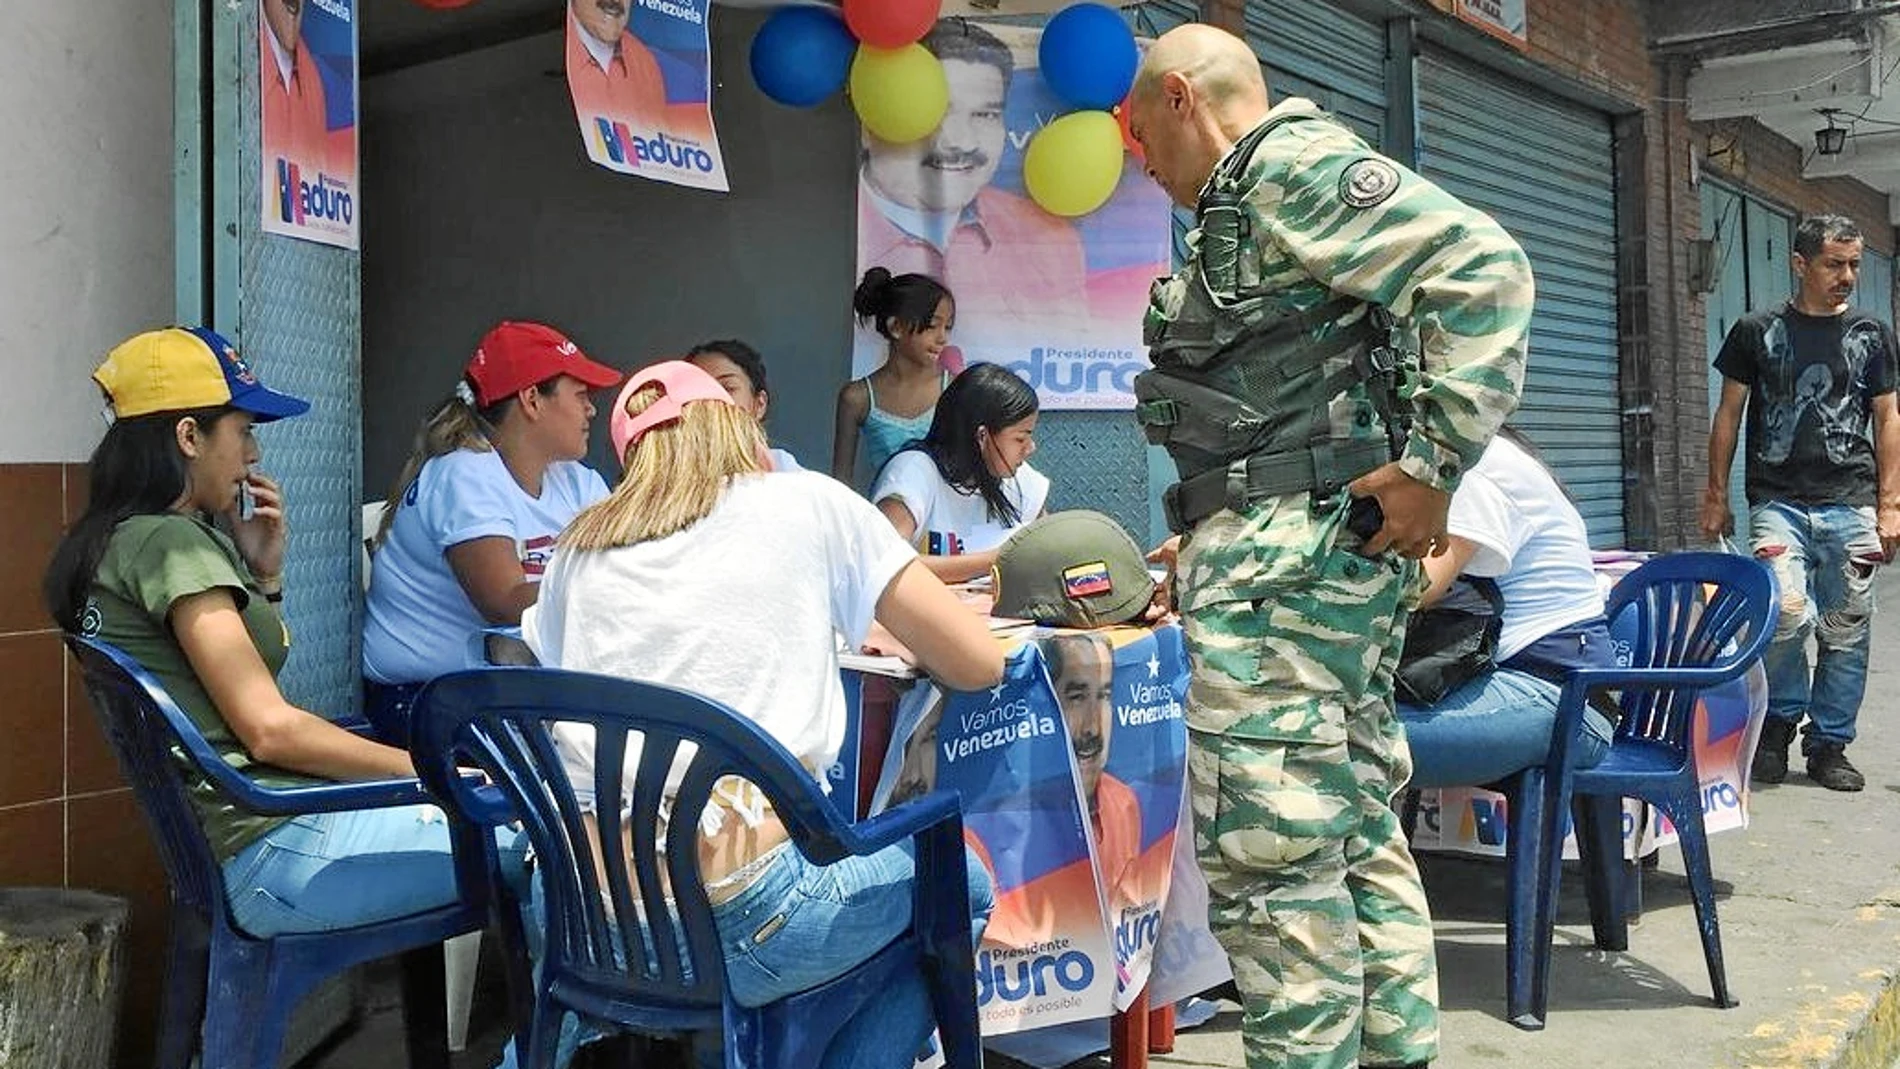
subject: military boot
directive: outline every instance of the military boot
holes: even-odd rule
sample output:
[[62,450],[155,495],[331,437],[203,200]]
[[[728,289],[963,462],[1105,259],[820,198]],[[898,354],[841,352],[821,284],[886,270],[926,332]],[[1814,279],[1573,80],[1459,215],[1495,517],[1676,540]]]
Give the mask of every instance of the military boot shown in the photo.
[[1843,743],[1820,743],[1813,746],[1806,759],[1807,774],[1810,779],[1828,789],[1846,792],[1855,792],[1864,789],[1864,777],[1846,758]]
[[1751,768],[1751,782],[1762,784],[1781,784],[1786,778],[1789,767],[1789,749],[1797,730],[1797,721],[1770,716],[1765,721]]

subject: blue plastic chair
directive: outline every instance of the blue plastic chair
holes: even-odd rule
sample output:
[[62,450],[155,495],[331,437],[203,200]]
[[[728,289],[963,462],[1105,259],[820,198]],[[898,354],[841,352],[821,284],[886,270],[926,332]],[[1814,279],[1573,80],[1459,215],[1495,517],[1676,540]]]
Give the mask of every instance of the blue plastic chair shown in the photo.
[[[1506,962],[1507,1014],[1513,1024],[1528,1031],[1542,1028],[1542,1012],[1533,1013],[1531,993],[1535,959],[1538,888],[1543,869],[1540,838],[1546,769],[1541,765],[1524,768],[1496,782],[1476,785],[1435,780],[1429,773],[1428,761],[1418,761],[1419,750],[1413,749],[1419,770],[1407,786],[1415,788],[1478,786],[1503,795],[1506,800]],[[1402,818],[1409,839],[1416,820],[1417,795],[1410,794]]]
[[[618,678],[543,668],[487,668],[449,674],[430,683],[417,699],[413,751],[420,775],[457,819],[485,826],[519,817],[533,845],[546,908],[546,939],[519,1053],[526,1069],[549,1069],[564,1014],[569,1010],[636,1034],[667,1038],[707,1029],[723,1029],[728,1069],[816,1066],[841,1021],[880,998],[901,970],[923,969],[948,1064],[959,1069],[981,1066],[970,917],[960,802],[944,791],[855,825],[845,822],[820,791],[813,774],[753,723],[714,701],[675,689]],[[799,851],[822,865],[912,840],[917,868],[912,929],[842,978],[761,1008],[741,1007],[724,995],[725,966],[706,894],[697,872],[697,835],[675,834],[659,845],[662,786],[682,744],[696,745],[673,804],[679,814],[701,812],[717,780],[730,774],[752,782],[769,798]],[[622,769],[630,733],[643,742],[629,810],[602,804],[597,841],[588,831],[548,729],[555,721],[589,725],[596,729],[594,796],[622,798]],[[480,767],[500,790],[478,788],[456,773],[457,767]],[[591,842],[618,843],[630,835],[633,850],[608,850],[598,867]],[[525,942],[504,930],[519,969]],[[642,924],[615,924],[614,918],[643,917]]]
[[[291,815],[419,804],[433,801],[413,779],[275,789],[260,787],[224,761],[155,679],[125,654],[106,643],[68,634],[65,641],[78,661],[98,719],[153,830],[172,893],[166,989],[157,1063],[160,1069],[186,1069],[197,1049],[202,1069],[252,1069],[277,1065],[288,1018],[300,999],[323,980],[361,963],[403,952],[405,1022],[410,1066],[449,1069],[440,942],[482,927],[481,886],[464,883],[464,902],[404,918],[345,930],[257,939],[233,925],[219,864],[192,808],[181,772],[187,763],[241,809],[263,815]],[[490,856],[493,848],[462,834],[456,842],[457,854]]]
[[[1583,858],[1596,945],[1605,950],[1627,949],[1627,932],[1619,890],[1623,853],[1620,801],[1626,797],[1647,801],[1667,814],[1679,837],[1716,1006],[1736,1006],[1729,992],[1723,964],[1694,743],[1698,699],[1706,689],[1740,678],[1759,658],[1772,635],[1778,608],[1773,574],[1758,561],[1732,554],[1690,551],[1655,557],[1619,581],[1608,599],[1606,614],[1614,621],[1627,610],[1636,616],[1628,667],[1578,670],[1566,681],[1544,778],[1539,850],[1544,868],[1536,909],[1535,959],[1529,1008],[1540,1025],[1545,1013],[1554,921],[1561,880],[1564,825],[1575,802],[1579,851]],[[1570,756],[1589,694],[1601,690],[1616,691],[1622,717],[1603,761],[1589,769],[1571,770]]]

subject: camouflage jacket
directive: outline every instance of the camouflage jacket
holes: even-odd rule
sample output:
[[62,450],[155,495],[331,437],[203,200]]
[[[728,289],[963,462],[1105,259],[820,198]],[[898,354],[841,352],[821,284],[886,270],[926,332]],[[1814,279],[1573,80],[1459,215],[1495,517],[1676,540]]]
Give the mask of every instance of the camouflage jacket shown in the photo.
[[[1259,143],[1240,185],[1247,192],[1237,281],[1240,300],[1266,296],[1288,315],[1307,312],[1343,294],[1386,307],[1397,320],[1404,345],[1420,355],[1422,372],[1405,387],[1415,419],[1399,463],[1408,475],[1450,493],[1519,400],[1534,291],[1528,261],[1514,240],[1487,215],[1458,201],[1428,180],[1380,155],[1308,100],[1292,98],[1275,105],[1264,122],[1296,114],[1313,118],[1280,124]],[[1202,285],[1202,231],[1189,234],[1190,256],[1183,269],[1163,286],[1149,315],[1167,318],[1195,305],[1185,299],[1186,287]],[[1349,418],[1335,421],[1338,437],[1371,434]],[[1320,325],[1314,336],[1351,325],[1348,319]]]
[[[1237,279],[1241,299],[1265,297],[1280,303],[1285,314],[1303,313],[1346,295],[1390,310],[1402,345],[1419,355],[1420,370],[1403,388],[1413,410],[1413,423],[1398,463],[1409,476],[1450,493],[1519,401],[1534,293],[1529,263],[1518,245],[1490,216],[1455,199],[1433,183],[1370,149],[1356,134],[1303,98],[1280,101],[1263,122],[1296,113],[1314,117],[1281,124],[1260,141],[1240,184],[1247,194]],[[1301,497],[1296,504],[1271,498],[1239,518],[1224,512],[1197,526],[1181,560],[1183,610],[1229,597],[1257,597],[1265,589],[1307,576],[1332,527],[1314,520]],[[1188,286],[1201,286],[1202,233],[1189,234],[1190,256],[1180,272],[1162,286],[1148,315],[1166,318],[1198,303],[1186,300]],[[1380,433],[1365,417],[1365,388],[1357,385],[1333,405],[1334,437],[1362,437]],[[1314,341],[1351,324],[1360,313],[1316,327]]]

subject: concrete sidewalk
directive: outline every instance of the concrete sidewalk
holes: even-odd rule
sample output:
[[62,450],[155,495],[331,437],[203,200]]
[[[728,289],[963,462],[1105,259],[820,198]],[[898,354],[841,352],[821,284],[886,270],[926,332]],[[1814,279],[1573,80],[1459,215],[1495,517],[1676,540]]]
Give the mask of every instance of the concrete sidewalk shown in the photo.
[[[1437,933],[1444,1017],[1440,1069],[1476,1067],[1832,1067],[1856,1069],[1900,1066],[1900,750],[1900,568],[1882,578],[1867,697],[1851,756],[1868,780],[1861,794],[1828,792],[1804,779],[1798,761],[1787,783],[1754,791],[1749,829],[1715,835],[1711,841],[1723,946],[1731,990],[1742,1004],[1728,1011],[1714,1008],[1678,849],[1664,847],[1660,866],[1644,873],[1644,915],[1630,931],[1630,950],[1618,954],[1593,949],[1580,874],[1567,869],[1554,952],[1547,1028],[1537,1033],[1519,1031],[1506,1022],[1502,920],[1505,897],[1502,862],[1438,855],[1422,860]],[[1180,1033],[1174,1053],[1152,1059],[1156,1067],[1242,1066],[1237,1013],[1227,1012],[1196,1031]]]

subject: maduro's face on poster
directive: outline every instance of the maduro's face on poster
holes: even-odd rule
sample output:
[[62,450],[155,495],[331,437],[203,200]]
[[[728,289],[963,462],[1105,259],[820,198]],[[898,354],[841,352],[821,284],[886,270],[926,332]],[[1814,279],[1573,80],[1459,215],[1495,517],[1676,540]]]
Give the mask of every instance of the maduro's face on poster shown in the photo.
[[285,51],[295,54],[300,38],[300,25],[304,0],[262,0],[261,8],[264,19],[278,43]]
[[1114,651],[1108,640],[1099,634],[1085,633],[1057,636],[1044,644],[1053,687],[1068,729],[1084,796],[1093,811],[1096,787],[1104,769],[1113,702]]
[[598,42],[609,47],[617,46],[628,24],[630,13],[629,0],[572,0],[570,7],[580,27]]
[[1003,156],[1007,134],[1004,111],[1010,72],[997,65],[977,59],[947,59],[942,62],[949,89],[948,111],[934,134],[911,144],[891,144],[866,134],[866,178],[879,193],[900,205],[926,212],[961,212],[993,178]]
[[940,694],[918,724],[903,748],[900,770],[887,806],[893,807],[927,794],[935,788],[937,777],[936,741],[944,706],[943,699]]

